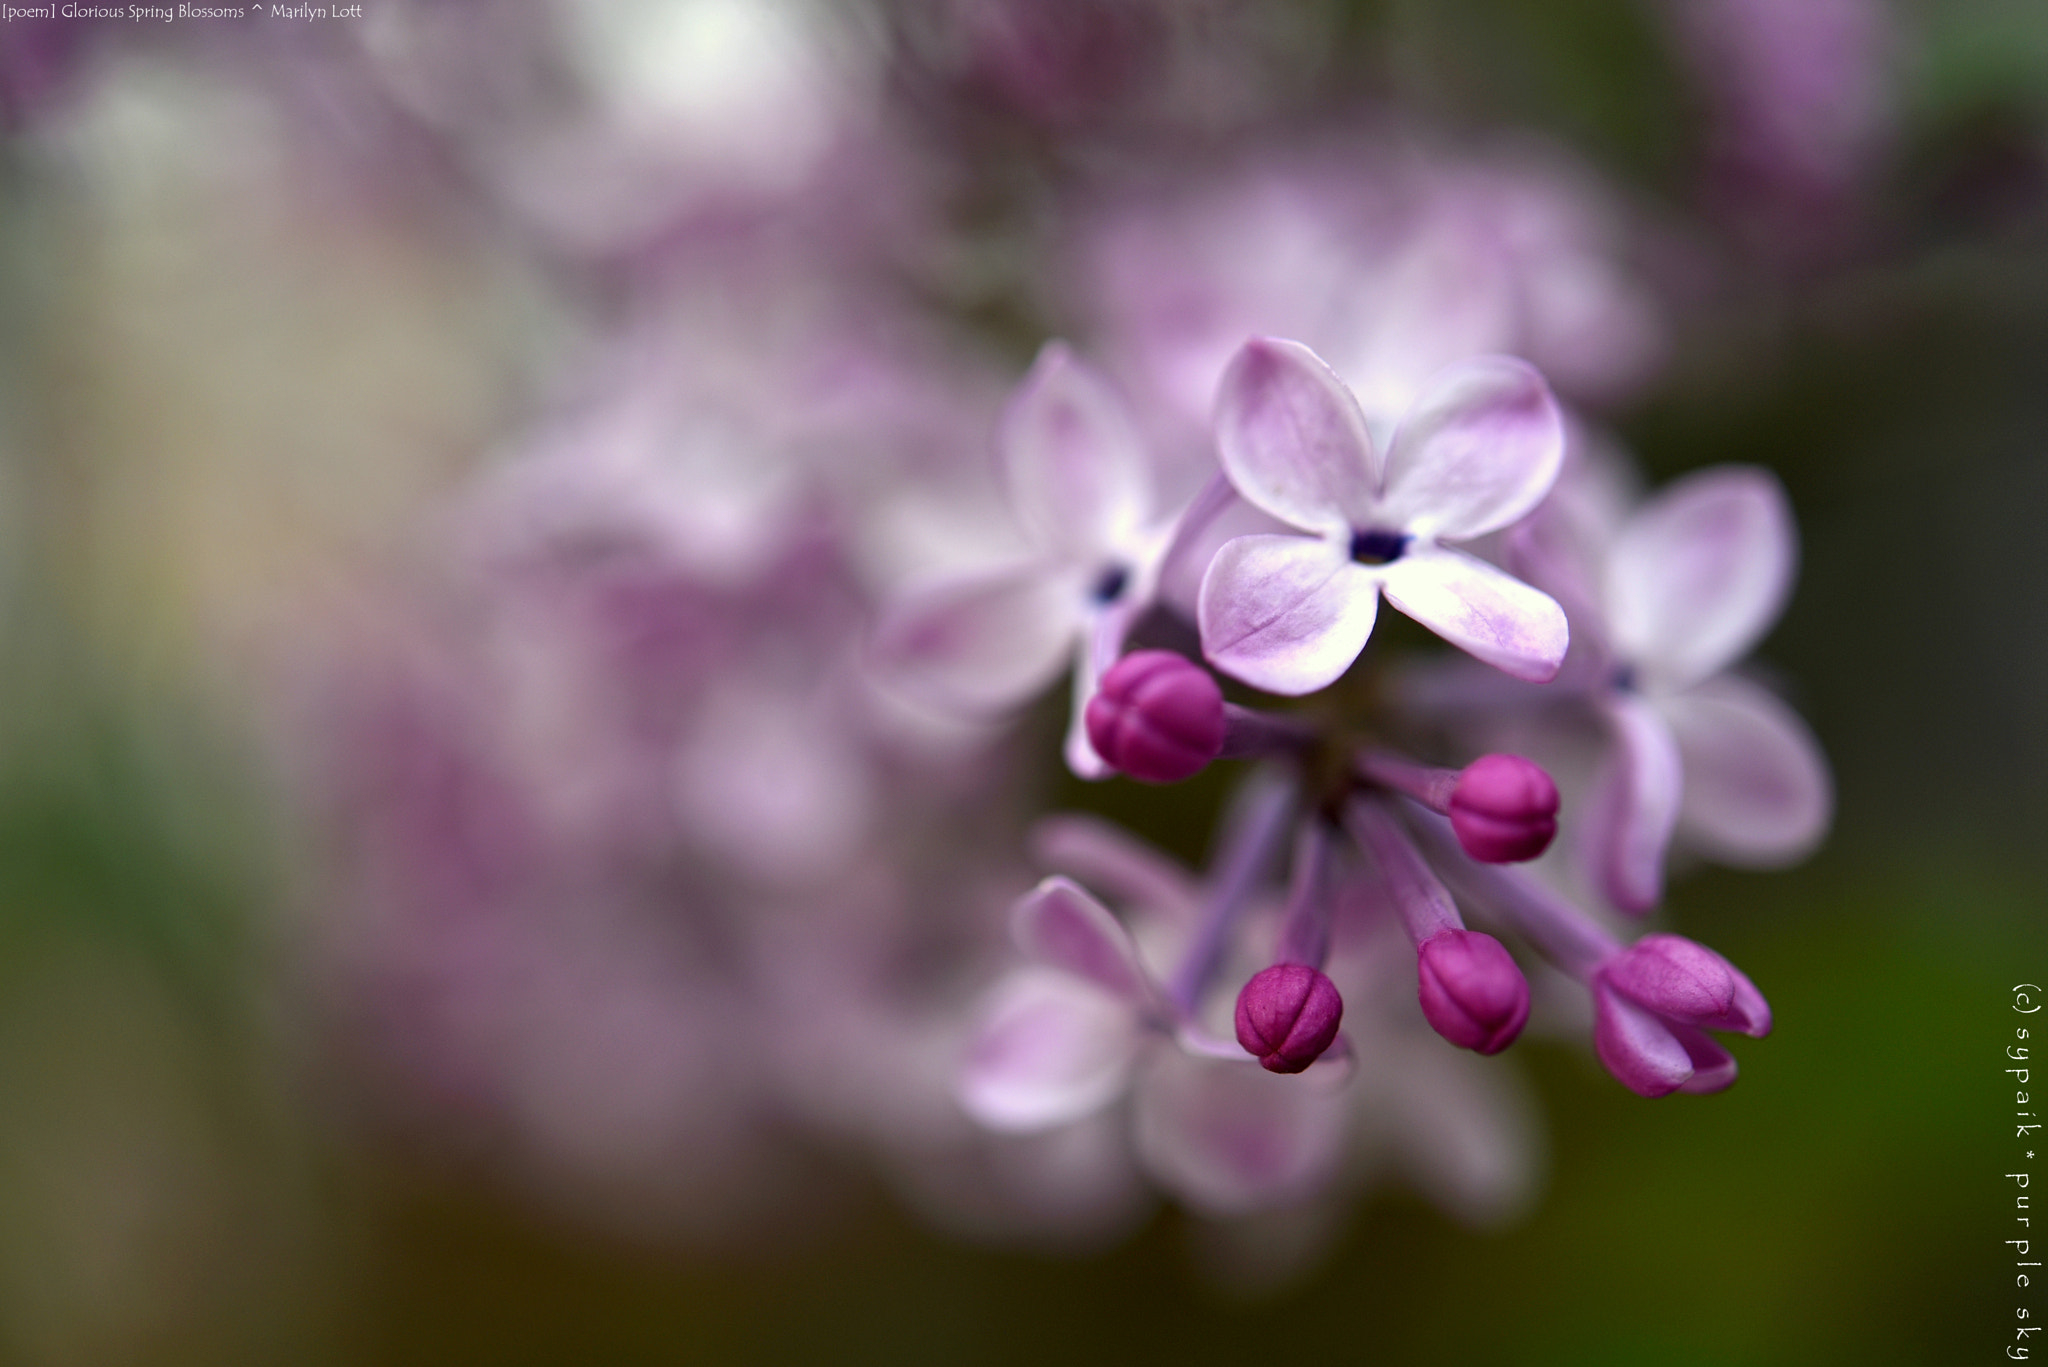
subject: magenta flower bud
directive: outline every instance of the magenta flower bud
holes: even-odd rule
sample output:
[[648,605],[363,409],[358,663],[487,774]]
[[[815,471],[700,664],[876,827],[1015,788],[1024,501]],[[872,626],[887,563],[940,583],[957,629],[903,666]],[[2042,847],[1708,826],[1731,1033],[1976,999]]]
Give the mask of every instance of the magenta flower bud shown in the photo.
[[1451,1043],[1487,1056],[1499,1052],[1516,1040],[1528,1017],[1531,997],[1525,976],[1500,942],[1487,934],[1448,928],[1426,939],[1418,949],[1418,997],[1425,1017],[1436,1032]]
[[1177,782],[1195,775],[1220,754],[1226,735],[1226,716],[1220,688],[1208,671],[1170,651],[1144,650],[1126,655],[1102,675],[1097,693],[1087,703],[1084,716],[1089,741],[1105,762],[1131,777],[1151,783]]
[[1601,976],[1615,992],[1669,1020],[1694,1027],[1739,1031],[1760,1038],[1769,1033],[1773,1022],[1769,1006],[1751,982],[1718,953],[1687,939],[1669,933],[1646,935],[1602,966]]
[[1448,814],[1460,844],[1473,859],[1488,863],[1520,862],[1536,858],[1548,847],[1556,832],[1559,798],[1555,783],[1541,767],[1519,755],[1491,754],[1480,757],[1461,772],[1448,804]]
[[1323,973],[1303,963],[1280,963],[1256,973],[1239,994],[1235,1015],[1236,1038],[1267,1070],[1277,1073],[1298,1073],[1309,1067],[1334,1041],[1342,1018],[1343,1002],[1336,988]]
[[1610,1073],[1636,1094],[1655,1099],[1681,1089],[1692,1079],[1697,1069],[1689,1049],[1671,1025],[1654,1013],[1631,1002],[1596,980],[1594,1045],[1597,1056]]

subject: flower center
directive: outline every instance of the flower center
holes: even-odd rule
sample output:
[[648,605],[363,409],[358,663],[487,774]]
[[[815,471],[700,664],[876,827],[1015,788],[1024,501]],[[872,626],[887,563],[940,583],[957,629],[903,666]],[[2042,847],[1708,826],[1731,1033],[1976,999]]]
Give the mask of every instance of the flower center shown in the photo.
[[1404,533],[1378,529],[1354,530],[1350,549],[1351,557],[1356,563],[1378,566],[1399,559],[1412,539]]
[[1128,587],[1130,576],[1128,568],[1120,564],[1111,564],[1100,575],[1090,589],[1091,599],[1098,604],[1106,605],[1115,602]]

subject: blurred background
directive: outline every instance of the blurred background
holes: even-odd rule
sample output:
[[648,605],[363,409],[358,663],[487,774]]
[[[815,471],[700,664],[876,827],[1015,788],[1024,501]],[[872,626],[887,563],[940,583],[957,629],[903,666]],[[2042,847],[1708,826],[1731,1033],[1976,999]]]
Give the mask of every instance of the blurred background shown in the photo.
[[[0,1182],[0,1360],[33,1364],[1198,1361],[1329,1354],[1394,1362],[1947,1363],[2003,1351],[2015,1306],[2007,1265],[2010,984],[2048,979],[2048,560],[2048,14],[2026,0],[1056,0],[505,0],[363,0],[361,17],[10,18],[0,33]],[[852,651],[876,597],[920,567],[963,560],[1000,400],[1044,338],[1064,335],[1142,392],[1147,327],[1187,336],[1207,315],[1141,273],[1150,258],[1290,269],[1401,222],[1443,185],[1527,219],[1530,354],[1657,481],[1724,460],[1777,470],[1800,518],[1803,575],[1762,659],[1820,736],[1839,789],[1832,837],[1800,868],[1680,879],[1666,915],[1746,968],[1778,1013],[1727,1096],[1640,1101],[1573,1044],[1533,1038],[1515,1051],[1545,1121],[1539,1191],[1516,1217],[1472,1229],[1394,1181],[1346,1198],[1322,1256],[1280,1278],[1234,1278],[1203,1221],[1150,1204],[1073,1240],[1010,1237],[919,1185],[943,1161],[724,1023],[760,1005],[724,957],[838,965],[888,931],[960,992],[988,980],[1023,823],[1044,809],[1106,810],[1190,861],[1202,847],[1182,808],[1061,776],[1056,699],[990,752],[814,685]],[[647,926],[617,910],[671,894],[721,908],[676,974],[643,975]],[[588,759],[677,744],[688,832],[636,827],[638,775]],[[484,711],[517,737],[516,782],[463,747]],[[505,927],[478,912],[545,883],[561,908]],[[507,854],[536,821],[570,854],[543,868]],[[562,480],[563,451],[609,450],[603,478]]]

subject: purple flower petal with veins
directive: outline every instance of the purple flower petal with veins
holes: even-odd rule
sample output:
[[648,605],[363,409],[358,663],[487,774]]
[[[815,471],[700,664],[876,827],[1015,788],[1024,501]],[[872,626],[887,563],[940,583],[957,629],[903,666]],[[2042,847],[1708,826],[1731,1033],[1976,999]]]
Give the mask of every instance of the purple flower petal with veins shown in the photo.
[[1329,541],[1290,536],[1256,535],[1232,539],[1217,552],[1204,578],[1197,610],[1205,657],[1224,672],[1269,692],[1299,696],[1333,683],[1358,656],[1370,636],[1377,613],[1378,586]]
[[1216,426],[1219,455],[1231,483],[1248,502],[1286,523],[1309,530],[1347,532],[1351,527],[1370,524],[1381,480],[1379,459],[1356,399],[1322,360],[1299,342],[1259,338],[1244,345],[1226,373],[1219,389]]

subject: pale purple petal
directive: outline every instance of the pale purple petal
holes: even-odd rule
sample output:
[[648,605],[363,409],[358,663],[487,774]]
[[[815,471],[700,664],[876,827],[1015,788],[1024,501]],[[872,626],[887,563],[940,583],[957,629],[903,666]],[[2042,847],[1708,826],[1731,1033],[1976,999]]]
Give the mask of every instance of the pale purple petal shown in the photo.
[[1020,522],[1039,544],[1079,560],[1095,560],[1128,544],[1151,514],[1152,479],[1146,453],[1123,401],[1105,378],[1057,341],[1047,344],[1011,400],[1002,420],[1000,446],[1010,499]]
[[1337,532],[1368,525],[1379,483],[1378,460],[1356,399],[1323,361],[1301,343],[1258,337],[1239,350],[1219,384],[1216,424],[1218,448],[1224,470],[1242,497],[1263,511],[1303,529]]
[[1199,909],[1201,886],[1185,869],[1110,821],[1081,814],[1060,814],[1043,818],[1033,826],[1030,843],[1033,854],[1042,866],[1064,872],[1177,924],[1191,921]]
[[1063,744],[1063,754],[1071,772],[1083,780],[1098,781],[1111,777],[1117,772],[1096,750],[1088,734],[1085,719],[1088,702],[1096,693],[1099,681],[1095,665],[1096,651],[1084,641],[1076,656],[1073,672],[1072,695],[1068,726]]
[[1428,547],[1407,554],[1378,570],[1384,593],[1396,608],[1486,663],[1522,680],[1544,683],[1556,675],[1569,645],[1569,629],[1563,611],[1552,598],[1485,562],[1450,548]]
[[1145,1000],[1149,985],[1135,946],[1128,932],[1098,900],[1067,878],[1056,876],[1045,879],[1014,907],[1011,924],[1013,936],[1024,953],[1043,964],[1084,978],[1113,995],[1134,1003]]
[[1190,1058],[1176,1051],[1159,1051],[1137,1082],[1134,1097],[1134,1138],[1142,1162],[1157,1180],[1195,1210],[1212,1215],[1233,1215],[1292,1204],[1312,1196],[1337,1173],[1342,1156],[1346,1102],[1344,1092],[1305,1085],[1305,1080],[1269,1074],[1251,1063]]
[[1664,1096],[1686,1085],[1696,1070],[1690,1051],[1662,1018],[1619,995],[1602,982],[1596,982],[1594,991],[1596,1015],[1594,1041],[1597,1055],[1609,1072],[1630,1089],[1646,1097]]
[[1031,565],[987,576],[941,585],[907,595],[885,612],[874,636],[872,661],[883,678],[928,702],[964,712],[995,711],[1019,705],[1044,689],[1061,672],[1082,620],[1084,589],[1077,574]]
[[1796,531],[1787,500],[1775,477],[1760,468],[1730,466],[1700,471],[1672,484],[1637,512],[1614,542],[1604,581],[1610,632],[1616,650],[1659,689],[1677,689],[1713,675],[1749,652],[1781,612],[1796,572]]
[[1465,540],[1506,526],[1533,510],[1555,482],[1564,453],[1563,416],[1541,375],[1525,362],[1505,356],[1484,356],[1461,362],[1438,373],[1399,425],[1389,445],[1384,492],[1376,516],[1390,526],[1426,536]]
[[1431,1198],[1471,1224],[1494,1224],[1519,1212],[1533,1195],[1543,1147],[1533,1107],[1514,1069],[1504,1069],[1420,1036],[1390,1036],[1367,1051],[1357,1089],[1368,1108],[1370,1132],[1395,1146],[1408,1175]]
[[1377,610],[1378,588],[1373,574],[1352,563],[1343,548],[1317,538],[1263,535],[1242,537],[1227,543],[1217,554],[1204,578],[1198,604],[1198,618],[1205,657],[1221,671],[1268,692],[1294,696],[1314,692],[1337,680],[1356,659],[1370,635]]
[[1034,1131],[1080,1119],[1108,1104],[1123,1092],[1138,1041],[1138,1027],[1129,1005],[1066,973],[1049,970],[1027,970],[1010,976],[996,988],[978,1034],[970,1047],[956,1085],[958,1100],[971,1117],[990,1128],[1007,1131]]
[[1679,822],[1686,843],[1722,863],[1769,868],[1795,862],[1810,853],[1827,831],[1832,815],[1832,787],[1828,764],[1804,722],[1776,696],[1747,680],[1727,675],[1657,702],[1676,736],[1684,766],[1685,782]]
[[1596,782],[1586,834],[1587,852],[1596,882],[1615,906],[1634,913],[1646,912],[1661,900],[1665,857],[1676,820],[1685,775],[1676,741],[1660,714],[1638,695],[1620,695],[1608,699],[1604,709],[1613,741]]
[[1723,1046],[1700,1030],[1676,1024],[1672,1032],[1687,1052],[1694,1069],[1693,1075],[1677,1089],[1691,1095],[1713,1094],[1727,1089],[1736,1081],[1738,1073],[1737,1061]]

